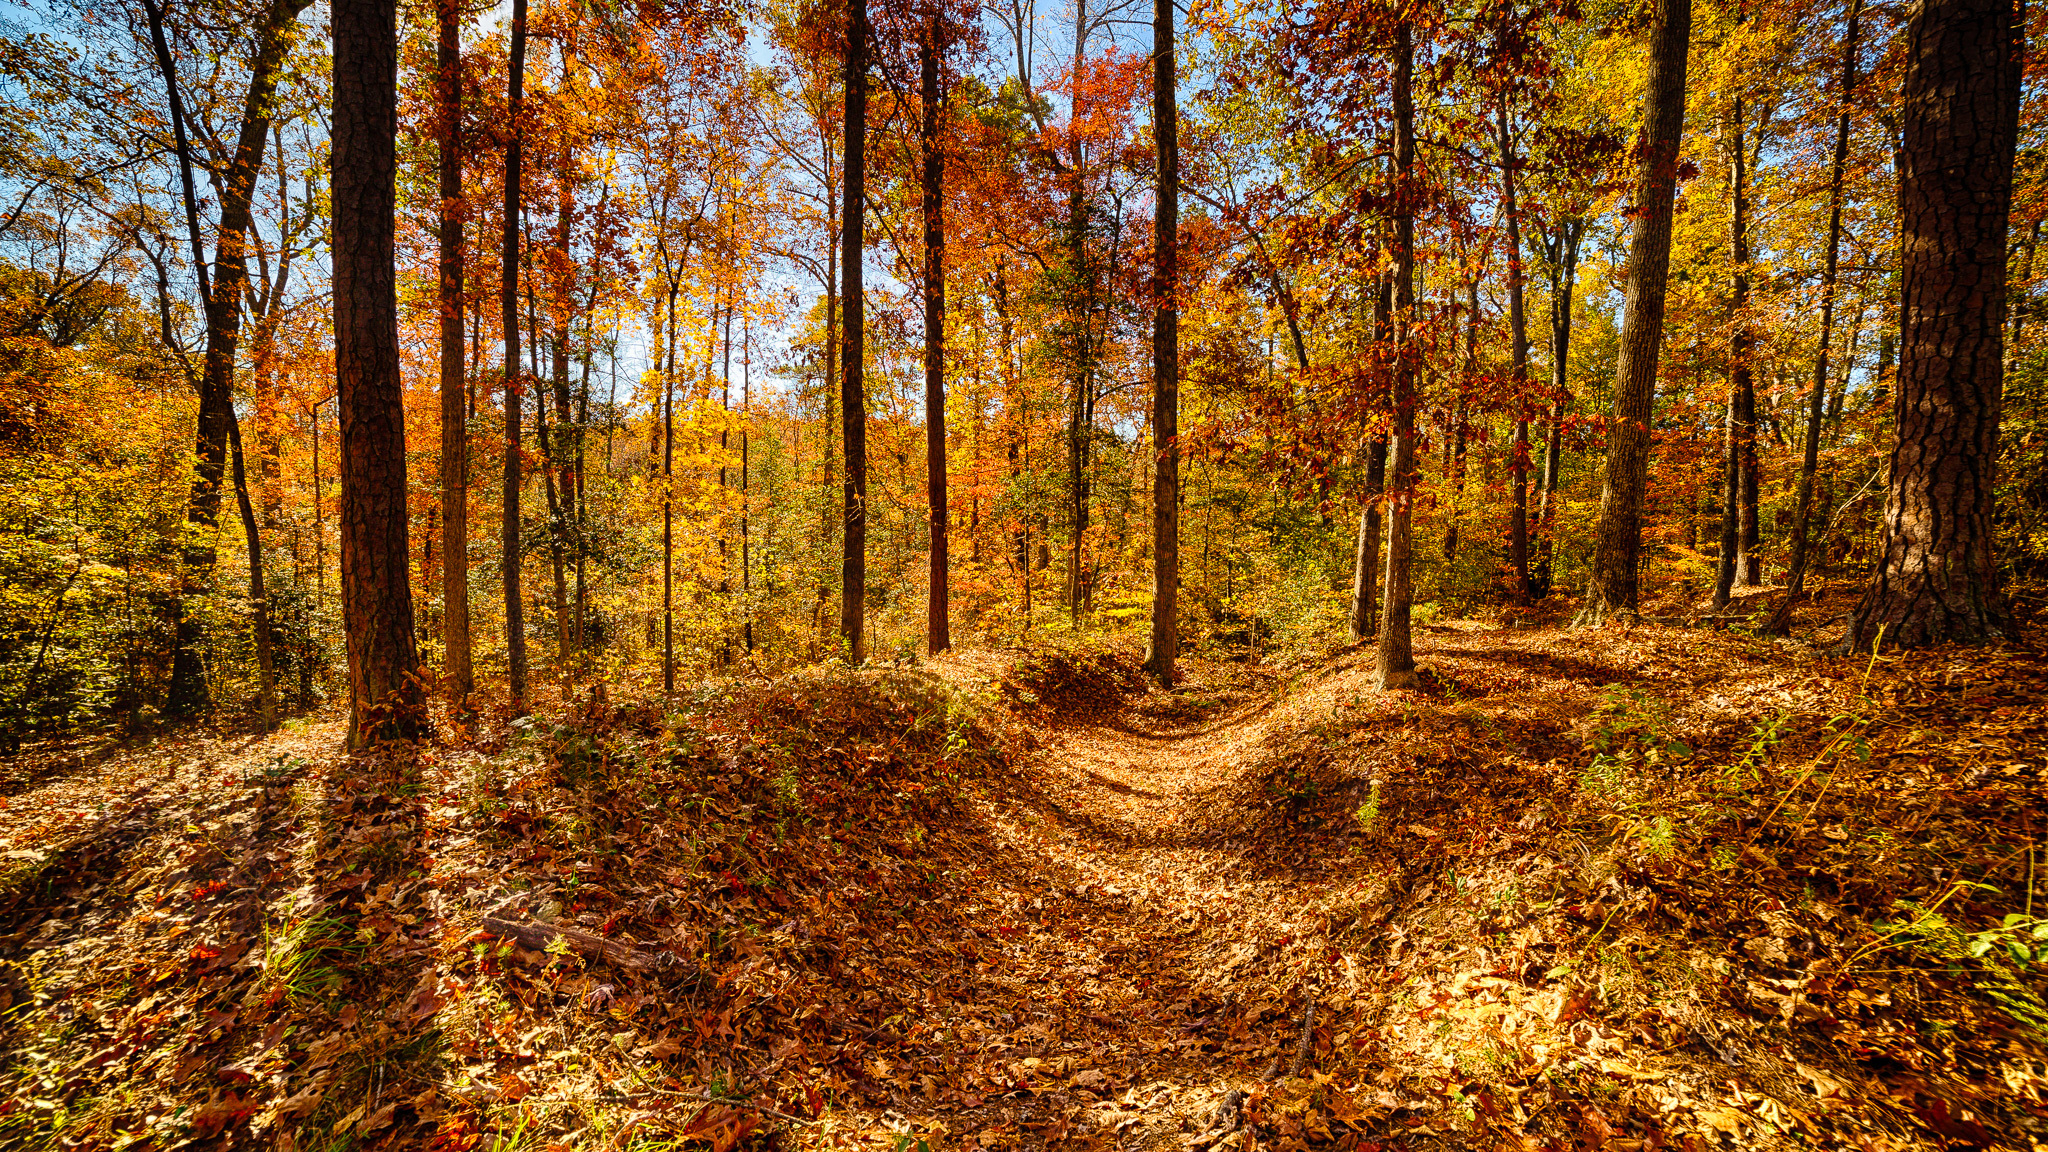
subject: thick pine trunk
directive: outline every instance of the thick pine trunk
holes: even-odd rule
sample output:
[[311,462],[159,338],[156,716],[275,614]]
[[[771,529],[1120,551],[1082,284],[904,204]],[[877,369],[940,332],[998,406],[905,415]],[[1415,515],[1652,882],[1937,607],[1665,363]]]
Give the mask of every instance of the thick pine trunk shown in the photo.
[[441,448],[440,471],[441,486],[444,688],[456,713],[467,712],[474,685],[469,612],[467,550],[469,458],[467,425],[467,379],[463,324],[463,230],[466,208],[462,195],[460,137],[461,113],[460,9],[454,0],[439,0],[437,50],[440,145],[439,168],[440,219],[439,262]]
[[521,200],[523,78],[526,41],[526,0],[513,0],[509,48],[507,138],[504,165],[504,206],[501,245],[501,312],[504,352],[503,384],[504,440],[501,540],[503,593],[511,711],[522,716],[528,708],[527,654],[521,580],[522,402],[523,394],[518,306]]
[[1820,439],[1830,374],[1830,348],[1835,313],[1843,208],[1843,190],[1851,125],[1849,103],[1856,83],[1857,49],[1861,0],[1851,0],[1843,48],[1843,67],[1837,97],[1839,107],[1829,184],[1829,225],[1822,277],[1820,330],[1812,388],[1808,401],[1785,597],[1764,628],[1767,635],[1789,634],[1792,612],[1803,590],[1808,563],[1813,502]]
[[1163,688],[1171,689],[1179,650],[1177,597],[1179,584],[1178,310],[1177,306],[1179,173],[1174,16],[1174,0],[1154,0],[1153,121],[1156,162],[1154,253],[1153,397],[1151,419],[1155,454],[1152,497],[1154,562],[1148,668]]
[[341,434],[341,585],[351,690],[349,745],[358,749],[380,739],[411,737],[421,732],[421,697],[409,578],[404,414],[397,339],[395,266],[396,0],[335,0],[332,13],[333,42],[332,203],[335,358]]
[[949,592],[949,513],[948,509],[944,354],[945,332],[945,240],[943,207],[944,161],[939,139],[940,81],[939,22],[935,16],[927,21],[926,37],[920,51],[920,78],[925,317],[924,349],[927,487],[930,544],[928,579],[927,648],[932,655],[950,649]]
[[1404,21],[1395,32],[1393,92],[1396,177],[1394,320],[1396,341],[1392,396],[1393,424],[1385,581],[1385,612],[1379,632],[1376,671],[1381,689],[1415,688],[1419,682],[1414,669],[1410,623],[1412,600],[1411,563],[1411,514],[1416,481],[1415,449],[1416,353],[1414,346],[1414,251],[1415,147],[1412,90],[1412,31]]
[[1883,643],[1917,646],[1951,641],[1980,642],[2010,634],[2011,623],[1994,553],[1994,488],[2002,391],[2008,220],[2020,100],[2021,31],[2012,0],[1928,0],[1912,18],[1904,92],[1900,180],[1901,256],[1901,353],[1894,394],[1895,444],[1885,511],[1883,551],[1871,582],[1851,618],[1843,645],[1857,651]]
[[864,375],[864,204],[868,53],[865,0],[854,0],[847,8],[847,43],[845,61],[845,110],[842,209],[843,316],[841,393],[845,465],[840,631],[846,659],[857,666],[867,658],[864,616],[867,468]]
[[1589,593],[1578,623],[1596,625],[1613,616],[1632,620],[1638,612],[1642,514],[1650,450],[1650,425],[1664,318],[1676,176],[1685,107],[1687,56],[1692,19],[1691,0],[1661,0],[1652,39],[1641,156],[1632,205],[1635,220],[1629,253],[1629,270],[1613,412],[1610,423],[1597,548]]

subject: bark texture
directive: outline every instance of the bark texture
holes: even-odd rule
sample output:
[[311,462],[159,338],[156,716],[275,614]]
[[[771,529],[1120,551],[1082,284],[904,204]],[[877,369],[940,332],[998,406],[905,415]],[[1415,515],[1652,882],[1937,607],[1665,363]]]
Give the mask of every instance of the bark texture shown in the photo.
[[928,21],[926,39],[920,50],[920,79],[922,175],[922,208],[924,232],[925,342],[927,488],[930,541],[928,583],[927,648],[933,655],[950,649],[949,594],[949,523],[945,399],[945,241],[943,204],[944,160],[939,138],[940,80],[939,21],[934,17]]
[[523,716],[527,707],[527,651],[522,600],[520,498],[523,484],[521,451],[522,383],[518,301],[520,250],[523,75],[526,40],[527,0],[514,0],[510,33],[508,83],[508,134],[504,162],[504,206],[501,242],[501,316],[504,352],[503,385],[504,440],[501,536],[503,593],[511,712]]
[[1883,550],[1870,584],[1850,619],[1843,646],[1854,651],[1885,643],[1918,646],[1951,641],[1980,642],[2009,635],[2010,620],[1994,553],[1994,487],[2001,402],[2009,208],[2020,99],[2021,32],[2011,0],[1927,0],[1912,16],[1903,102],[1900,195],[1902,300],[1900,357],[1894,394],[1895,444],[1885,511]]
[[1529,344],[1525,306],[1525,276],[1521,255],[1521,218],[1517,181],[1518,153],[1505,97],[1499,108],[1498,131],[1502,170],[1502,206],[1507,235],[1507,280],[1511,344],[1511,369],[1517,409],[1511,453],[1510,564],[1510,594],[1516,604],[1527,604],[1531,596],[1529,533],[1529,470],[1531,465],[1527,400]]
[[1641,156],[1633,197],[1634,222],[1612,417],[1610,421],[1596,555],[1589,592],[1579,623],[1596,625],[1612,617],[1631,619],[1638,614],[1641,525],[1650,448],[1650,420],[1663,331],[1677,165],[1683,124],[1688,47],[1692,21],[1691,0],[1661,0],[1652,39]]
[[1179,647],[1177,605],[1179,574],[1178,311],[1177,306],[1179,173],[1174,16],[1174,0],[1154,0],[1153,121],[1156,161],[1154,252],[1153,400],[1151,418],[1155,455],[1153,481],[1153,594],[1147,667],[1163,688],[1171,689]]
[[857,666],[866,658],[864,617],[867,462],[864,369],[864,205],[868,51],[865,0],[854,0],[847,9],[842,214],[843,311],[841,399],[845,464],[840,633],[846,659]]
[[407,555],[407,500],[404,419],[397,337],[394,234],[397,45],[395,0],[336,0],[332,9],[334,94],[332,138],[333,268],[335,358],[340,420],[341,505],[340,510],[341,587],[351,690],[349,745],[357,749],[377,740],[414,736],[420,729],[420,688]]
[[1411,514],[1416,481],[1415,445],[1416,351],[1412,346],[1414,311],[1414,180],[1415,148],[1412,90],[1412,31],[1404,22],[1395,33],[1393,92],[1398,205],[1394,223],[1394,323],[1397,336],[1392,396],[1393,414],[1392,459],[1388,503],[1384,617],[1379,630],[1376,671],[1381,689],[1413,688],[1419,683],[1414,667],[1410,623],[1412,600],[1411,563]]
[[463,316],[463,231],[466,207],[462,196],[459,9],[455,0],[441,0],[438,6],[437,79],[440,124],[439,191],[441,201],[439,247],[442,575],[443,596],[444,690],[457,713],[465,711],[474,688],[469,611],[467,550],[469,459],[466,418],[467,390]]

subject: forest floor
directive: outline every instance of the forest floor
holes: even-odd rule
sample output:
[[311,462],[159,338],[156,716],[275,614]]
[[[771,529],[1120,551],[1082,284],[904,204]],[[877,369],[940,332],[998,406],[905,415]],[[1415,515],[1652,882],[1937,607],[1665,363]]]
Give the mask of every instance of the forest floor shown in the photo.
[[579,696],[516,724],[497,719],[377,758],[343,757],[332,719],[257,740],[181,735],[103,749],[84,741],[32,750],[0,769],[0,1147],[856,1148],[1802,1148],[2039,1150],[2048,1145],[2048,878],[2048,656],[2032,644],[1846,659],[1802,642],[1666,626],[1584,632],[1457,621],[1418,630],[1422,691],[1374,691],[1370,649],[1338,648],[1288,661],[1191,659],[1175,692],[1150,689],[1115,645],[974,651],[899,670],[826,669],[709,684],[668,708]]

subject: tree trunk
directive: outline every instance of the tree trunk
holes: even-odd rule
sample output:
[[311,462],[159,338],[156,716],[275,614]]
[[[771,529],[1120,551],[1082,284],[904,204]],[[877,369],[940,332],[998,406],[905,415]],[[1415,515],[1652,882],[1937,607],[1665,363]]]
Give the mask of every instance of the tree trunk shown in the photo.
[[1741,460],[1739,422],[1739,407],[1732,385],[1724,416],[1724,436],[1720,500],[1721,518],[1716,557],[1716,577],[1711,610],[1718,614],[1730,604],[1737,576],[1740,545]]
[[1396,176],[1394,321],[1397,339],[1392,395],[1393,419],[1392,471],[1388,503],[1388,534],[1385,585],[1385,615],[1379,631],[1376,671],[1381,689],[1387,690],[1417,687],[1410,630],[1411,596],[1411,513],[1416,480],[1415,458],[1416,358],[1414,346],[1414,203],[1417,193],[1414,170],[1415,148],[1412,91],[1412,31],[1405,21],[1395,29],[1393,97]]
[[[1353,584],[1349,615],[1351,638],[1355,643],[1375,634],[1378,626],[1376,588],[1379,569],[1382,528],[1381,502],[1384,498],[1387,446],[1383,435],[1376,435],[1367,448],[1367,471],[1354,560]],[[1373,335],[1375,358],[1382,366],[1390,363],[1388,352],[1391,338],[1391,280],[1383,274],[1375,285]]]
[[[821,644],[831,629],[826,614],[832,576],[830,557],[838,546],[842,518],[833,516],[840,492],[835,444],[839,397],[839,256],[841,239],[837,197],[827,194],[828,232],[825,332],[823,338],[825,380],[821,509],[821,552],[824,561],[821,566],[818,589],[819,610],[815,637]],[[823,170],[830,185],[831,146],[824,144]]]
[[1663,326],[1677,166],[1684,116],[1687,52],[1692,20],[1691,0],[1661,0],[1652,42],[1641,156],[1633,201],[1635,224],[1629,252],[1629,274],[1616,379],[1613,417],[1610,423],[1597,550],[1588,598],[1577,622],[1594,626],[1613,616],[1632,620],[1638,613],[1642,515],[1650,448],[1650,423]]
[[935,15],[927,20],[925,40],[920,47],[920,79],[922,175],[922,208],[924,231],[925,344],[924,348],[927,486],[930,545],[928,579],[927,648],[934,656],[950,648],[948,551],[950,518],[948,509],[944,358],[945,310],[944,159],[939,140],[940,80],[939,21]]
[[1883,642],[1916,647],[1949,641],[1978,642],[2009,635],[2011,622],[1994,552],[1994,489],[2001,402],[2007,266],[2006,242],[2021,88],[2022,29],[2011,0],[1929,0],[1912,15],[1904,93],[1900,181],[1901,251],[1901,355],[1894,395],[1897,442],[1892,456],[1880,563],[1848,626],[1844,647],[1862,651]]
[[198,617],[187,609],[186,600],[211,593],[222,484],[227,462],[242,303],[247,284],[247,235],[251,225],[250,203],[270,133],[272,101],[288,45],[287,31],[310,0],[272,0],[259,30],[234,156],[220,183],[221,211],[211,276],[205,264],[182,97],[158,5],[146,2],[154,50],[169,99],[195,273],[204,309],[207,343],[200,382],[194,477],[188,500],[179,597],[173,606],[175,648],[166,711],[173,716],[195,716],[212,708],[200,648],[203,639]]
[[504,166],[504,204],[501,258],[501,303],[504,353],[504,449],[502,519],[502,570],[511,711],[522,716],[528,709],[527,655],[521,581],[521,415],[523,395],[518,304],[520,239],[523,82],[527,11],[526,0],[513,0],[509,49],[507,137]]
[[[568,652],[566,571],[562,529],[564,521],[563,495],[557,481],[560,465],[560,429],[550,436],[546,383],[536,379],[534,393],[536,439],[541,451],[543,491],[547,515],[547,539],[552,585],[551,607],[556,636],[556,668],[558,676],[566,669]],[[561,334],[558,329],[552,338],[559,344]],[[559,363],[555,366],[566,372],[565,364]]]
[[1746,588],[1761,586],[1759,502],[1759,469],[1756,446],[1756,397],[1752,359],[1756,340],[1749,316],[1751,291],[1749,230],[1749,154],[1747,142],[1745,101],[1735,100],[1732,169],[1731,255],[1734,266],[1730,351],[1731,377],[1736,406],[1734,426],[1739,454],[1737,580]]
[[667,318],[668,361],[663,377],[662,455],[663,561],[663,689],[665,695],[672,695],[675,688],[674,613],[674,409],[679,340],[676,331],[676,313],[679,285],[671,276],[668,282]]
[[[250,346],[250,390],[254,411],[257,448],[257,497],[263,531],[274,535],[283,531],[282,450],[283,418],[279,410],[280,395],[277,374],[277,329],[281,320],[295,252],[288,240],[304,231],[306,222],[292,220],[288,172],[281,126],[271,124],[271,136],[281,210],[276,230],[287,241],[281,245],[274,277],[263,267],[260,240],[257,248],[262,291],[251,303],[255,323]],[[300,574],[296,531],[292,532],[295,578]]]
[[467,549],[469,456],[466,420],[467,385],[463,323],[463,227],[467,209],[462,196],[460,138],[461,104],[460,9],[454,0],[439,0],[438,9],[437,93],[440,119],[439,193],[440,197],[439,260],[442,550],[444,686],[455,713],[466,714],[474,687],[469,615]]
[[[573,641],[568,581],[570,537],[575,508],[576,482],[573,461],[569,375],[569,350],[573,320],[575,264],[570,249],[570,230],[574,212],[574,189],[569,145],[565,142],[559,156],[553,274],[549,279],[550,361],[555,419],[554,435],[540,434],[547,467],[547,493],[550,515],[550,552],[554,585],[554,604],[558,674],[568,675]],[[546,389],[537,400],[537,411],[547,408]],[[545,429],[545,421],[539,421],[536,430]]]
[[332,231],[335,355],[341,434],[341,584],[351,690],[349,746],[358,750],[379,739],[414,737],[422,731],[421,699],[408,563],[405,429],[397,334],[395,268],[396,0],[336,0],[333,7]]
[[249,600],[259,676],[259,730],[268,733],[278,725],[278,704],[273,643],[265,586],[263,549],[255,510],[249,494],[239,422],[231,419],[229,426],[234,484],[249,558]]
[[1556,507],[1562,443],[1562,424],[1569,402],[1569,352],[1577,260],[1585,225],[1583,219],[1569,218],[1559,223],[1554,243],[1546,240],[1552,279],[1550,325],[1553,392],[1552,405],[1546,428],[1545,464],[1540,489],[1538,517],[1539,529],[1531,582],[1531,598],[1545,598],[1553,586]]
[[840,631],[847,661],[857,666],[867,658],[864,617],[867,464],[864,377],[864,203],[868,52],[865,0],[853,0],[847,11],[842,213],[843,315],[841,395],[846,473],[844,488],[844,533],[842,554]]
[[1810,526],[1820,438],[1830,372],[1830,346],[1835,312],[1843,209],[1843,189],[1851,127],[1850,104],[1856,80],[1858,29],[1862,0],[1851,0],[1843,49],[1842,75],[1837,96],[1839,107],[1829,184],[1829,225],[1821,289],[1820,335],[1804,433],[1786,595],[1764,628],[1766,635],[1788,635],[1792,611],[1803,591],[1808,561]]
[[1756,532],[1755,486],[1747,479],[1754,460],[1754,383],[1749,358],[1753,341],[1748,325],[1750,282],[1748,268],[1745,101],[1736,97],[1731,120],[1731,206],[1730,229],[1733,291],[1731,297],[1730,387],[1726,413],[1723,507],[1713,611],[1719,613],[1731,603],[1734,586],[1754,584],[1752,545]]
[[1511,596],[1516,604],[1526,605],[1532,596],[1529,545],[1529,423],[1527,406],[1528,360],[1529,345],[1524,298],[1525,282],[1521,251],[1521,227],[1516,170],[1518,162],[1505,96],[1499,106],[1499,141],[1502,164],[1503,215],[1507,234],[1507,282],[1511,343],[1511,370],[1516,408],[1512,456],[1512,498],[1510,512],[1510,536]]
[[1179,646],[1177,604],[1180,559],[1178,530],[1180,498],[1178,420],[1178,214],[1179,174],[1174,9],[1173,0],[1154,0],[1153,121],[1156,163],[1154,238],[1154,295],[1152,432],[1155,456],[1153,475],[1153,587],[1147,667],[1164,689],[1172,689]]
[[1446,450],[1445,480],[1449,498],[1446,530],[1443,547],[1444,564],[1440,580],[1440,594],[1448,594],[1459,547],[1463,497],[1467,475],[1467,453],[1470,436],[1470,397],[1478,382],[1479,372],[1477,349],[1480,321],[1478,281],[1483,271],[1481,267],[1466,281],[1467,297],[1465,307],[1465,346],[1463,378],[1458,399],[1454,407]]

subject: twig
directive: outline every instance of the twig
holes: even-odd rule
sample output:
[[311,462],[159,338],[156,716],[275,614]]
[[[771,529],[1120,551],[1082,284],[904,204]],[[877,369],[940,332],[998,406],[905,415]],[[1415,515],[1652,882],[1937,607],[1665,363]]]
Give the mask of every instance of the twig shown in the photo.
[[717,1096],[702,1092],[689,1092],[649,1087],[629,1092],[608,1092],[573,1098],[525,1096],[509,1103],[564,1105],[601,1102],[605,1103],[628,1102],[651,1095],[660,1095],[724,1106],[750,1111],[795,1124],[812,1125],[818,1121],[787,1113],[773,1107],[733,1097]]
[[481,922],[482,931],[515,942],[527,949],[545,952],[557,940],[578,953],[606,960],[622,968],[637,971],[655,971],[675,967],[676,959],[672,953],[651,954],[582,930],[539,923],[520,924],[486,915]]

